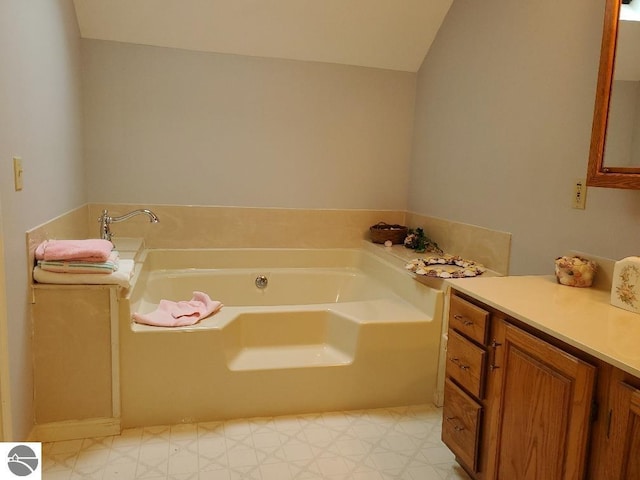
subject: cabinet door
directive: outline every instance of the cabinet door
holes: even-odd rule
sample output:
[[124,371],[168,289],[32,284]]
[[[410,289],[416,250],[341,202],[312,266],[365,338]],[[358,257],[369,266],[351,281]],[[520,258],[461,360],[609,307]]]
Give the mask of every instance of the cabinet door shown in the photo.
[[623,480],[640,480],[640,390],[635,389],[623,382],[614,385],[612,394],[613,398],[612,403],[610,435],[610,458],[607,464],[607,478]]
[[500,354],[496,356],[495,367],[500,369],[500,381],[496,382],[494,394],[499,395],[499,410],[495,434],[491,438],[490,452],[496,452],[488,478],[528,480],[576,480],[584,478],[592,401],[594,392],[595,367],[501,320],[503,324],[498,341],[501,345]]

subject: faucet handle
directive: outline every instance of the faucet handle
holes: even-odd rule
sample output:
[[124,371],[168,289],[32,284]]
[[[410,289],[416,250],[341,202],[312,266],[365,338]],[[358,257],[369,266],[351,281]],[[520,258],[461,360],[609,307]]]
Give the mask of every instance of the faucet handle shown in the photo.
[[98,217],[97,221],[100,222],[100,238],[106,240],[111,241],[112,235],[110,228],[111,218],[108,214],[107,209],[103,209],[102,214]]

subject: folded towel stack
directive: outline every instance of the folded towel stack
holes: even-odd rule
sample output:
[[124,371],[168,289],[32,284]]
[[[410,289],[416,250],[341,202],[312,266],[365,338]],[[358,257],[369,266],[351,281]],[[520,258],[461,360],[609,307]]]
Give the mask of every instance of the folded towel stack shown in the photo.
[[37,261],[33,274],[34,280],[40,283],[65,284],[117,284],[128,288],[134,265],[132,261],[121,261],[118,253],[110,241],[101,239],[87,239],[85,240],[47,240],[38,245],[35,251],[35,257]]
[[119,253],[113,250],[113,245],[109,240],[95,239],[85,240],[48,240],[43,242],[36,248],[35,255],[38,265],[42,270],[61,273],[81,273],[110,274],[117,270],[119,265]]
[[37,264],[42,270],[61,273],[86,274],[109,274],[118,270],[119,266],[119,255],[117,251],[112,251],[109,257],[106,261],[97,262],[78,260],[38,260]]

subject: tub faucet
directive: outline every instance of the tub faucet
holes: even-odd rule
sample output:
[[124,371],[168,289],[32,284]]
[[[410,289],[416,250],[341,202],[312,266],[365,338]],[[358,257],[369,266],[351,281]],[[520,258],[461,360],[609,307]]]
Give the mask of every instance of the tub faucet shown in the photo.
[[138,209],[118,217],[113,217],[108,214],[108,212],[105,208],[98,219],[100,223],[100,230],[101,238],[111,241],[112,233],[110,229],[110,223],[117,223],[128,219],[136,215],[145,214],[150,218],[150,223],[158,223],[159,221],[158,217],[150,210],[146,209]]

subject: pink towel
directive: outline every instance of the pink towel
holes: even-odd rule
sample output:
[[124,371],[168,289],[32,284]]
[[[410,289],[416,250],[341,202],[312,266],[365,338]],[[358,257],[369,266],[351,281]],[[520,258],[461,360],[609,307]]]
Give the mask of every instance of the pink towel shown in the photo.
[[183,301],[175,302],[167,300],[161,300],[156,310],[148,314],[143,314],[135,313],[132,315],[135,322],[148,325],[168,327],[187,326],[192,325],[204,318],[210,315],[217,313],[223,306],[221,302],[211,300],[209,296],[203,292],[193,291],[193,298],[189,301]]
[[107,261],[114,247],[110,241],[101,239],[87,239],[85,240],[47,240],[41,243],[35,250],[35,258],[39,260],[53,261],[60,260],[71,260],[93,262],[103,262]]
[[107,262],[91,262],[75,260],[60,260],[54,261],[38,260],[37,265],[43,270],[52,272],[78,274],[110,274],[118,270],[119,264],[119,253],[113,249]]

